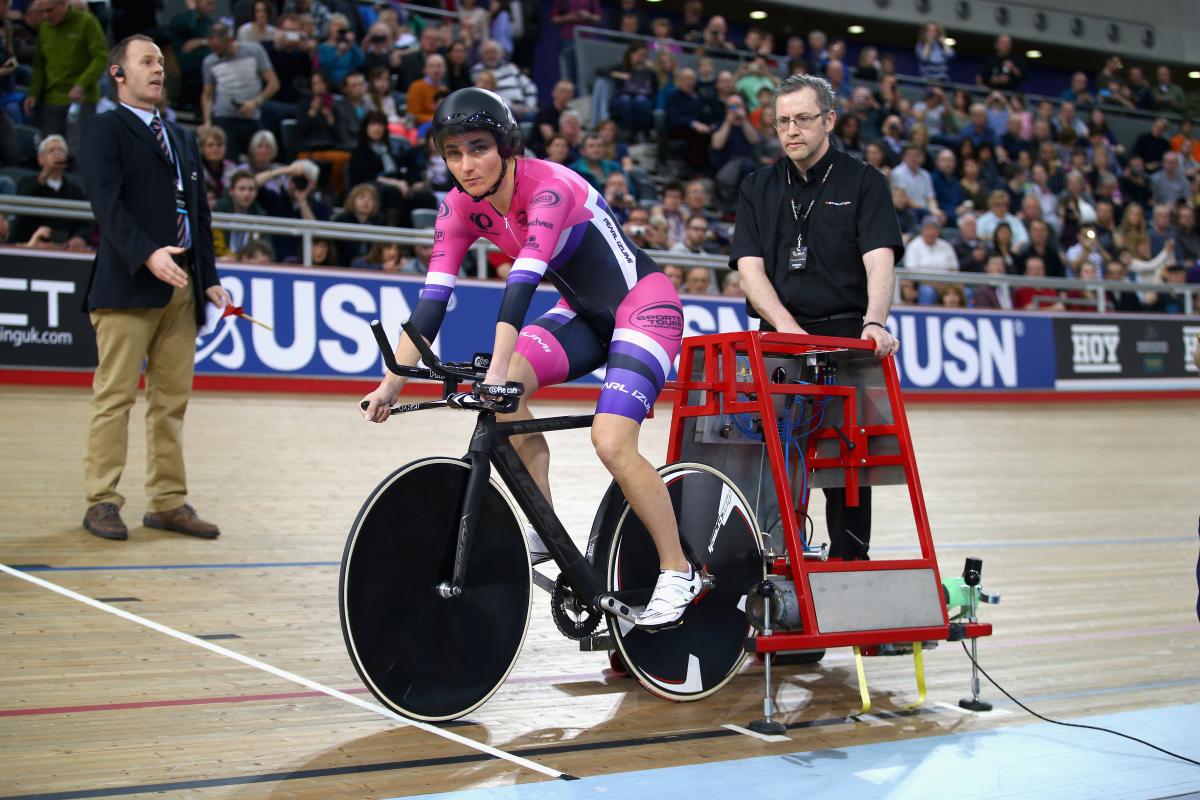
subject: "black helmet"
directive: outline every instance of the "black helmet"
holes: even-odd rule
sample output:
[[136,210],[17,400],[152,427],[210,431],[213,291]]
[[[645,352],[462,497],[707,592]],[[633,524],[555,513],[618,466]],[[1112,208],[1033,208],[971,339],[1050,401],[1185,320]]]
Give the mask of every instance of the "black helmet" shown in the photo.
[[445,139],[449,136],[475,131],[490,131],[495,138],[500,156],[505,159],[524,152],[523,141],[520,129],[510,109],[500,96],[488,90],[472,87],[468,87],[451,92],[438,106],[435,112],[431,132],[437,152],[444,156],[443,147]]

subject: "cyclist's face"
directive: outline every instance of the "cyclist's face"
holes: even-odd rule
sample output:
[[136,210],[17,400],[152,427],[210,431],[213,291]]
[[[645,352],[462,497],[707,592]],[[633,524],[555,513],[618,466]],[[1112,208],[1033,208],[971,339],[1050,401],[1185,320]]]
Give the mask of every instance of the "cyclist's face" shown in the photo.
[[499,179],[502,163],[494,138],[487,132],[472,132],[465,134],[448,137],[443,144],[444,156],[448,167],[454,177],[468,193],[478,195],[490,188]]

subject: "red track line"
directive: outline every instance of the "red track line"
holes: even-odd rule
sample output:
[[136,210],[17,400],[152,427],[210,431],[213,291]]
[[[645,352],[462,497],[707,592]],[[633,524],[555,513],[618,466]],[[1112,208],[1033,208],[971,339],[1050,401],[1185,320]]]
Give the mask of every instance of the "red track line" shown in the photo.
[[[96,712],[199,705],[270,701],[324,696],[316,691],[299,691],[293,692],[175,699],[121,703],[33,708],[0,709],[0,718],[60,714]],[[1194,631],[1193,624],[1124,630],[1113,630],[1088,633],[1066,634],[1018,639],[987,639],[984,646],[990,649],[1005,649],[1017,647],[1040,646],[1069,642],[1111,640],[1182,633]],[[515,676],[508,679],[507,684],[528,684],[606,680],[607,672],[588,672],[567,674]],[[359,687],[341,690],[351,694],[367,693],[367,689]],[[835,661],[839,658],[835,655],[826,660]]]
[[[964,403],[1020,404],[1025,403],[1087,403],[1099,401],[1153,401],[1195,399],[1200,398],[1200,389],[1118,389],[1109,390],[950,390],[908,389],[903,392],[905,402],[917,404]],[[197,390],[327,394],[342,394],[355,397],[376,387],[376,382],[355,378],[311,378],[292,376],[209,374],[195,375],[194,386]],[[62,370],[0,369],[0,384],[67,386],[91,386],[92,369]],[[559,401],[594,401],[600,390],[599,384],[571,385],[540,388],[538,398]],[[409,384],[405,392],[415,395],[437,395],[441,390],[437,384]],[[656,403],[662,406],[673,399],[673,390],[663,390]]]
[[[248,702],[302,698],[325,696],[321,693],[313,691],[297,691],[280,693],[177,699],[105,704],[36,708],[0,709],[0,717],[32,716],[37,715],[93,712],[195,705]],[[357,694],[366,692],[365,687],[342,690],[348,693]]]
[[1193,623],[1188,625],[1164,626],[1132,629],[1128,631],[1114,630],[1086,633],[1066,634],[1018,639],[1000,639],[993,641],[981,640],[981,647],[1002,648],[1029,646],[1037,646],[1070,642],[1107,640],[1186,633],[1195,633],[1196,627]]
[[[0,718],[11,717],[127,710],[196,705],[270,701],[326,696],[319,692],[311,691],[291,692],[174,699],[120,703],[34,708],[0,709]],[[598,672],[589,673],[510,677],[505,683],[518,684],[595,680],[603,680],[605,674]],[[367,692],[366,688],[358,687],[341,690],[350,694],[363,694]]]

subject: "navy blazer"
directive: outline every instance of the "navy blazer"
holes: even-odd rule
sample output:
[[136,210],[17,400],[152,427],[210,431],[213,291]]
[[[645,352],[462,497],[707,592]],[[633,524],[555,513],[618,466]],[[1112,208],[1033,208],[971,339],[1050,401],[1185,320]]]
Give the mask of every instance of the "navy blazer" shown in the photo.
[[[80,162],[88,197],[101,234],[84,303],[84,312],[99,308],[162,308],[168,304],[174,288],[153,275],[144,263],[154,250],[176,243],[175,170],[147,125],[127,108],[122,107],[93,117],[86,126]],[[164,120],[164,126],[181,169],[191,231],[189,287],[194,291],[197,323],[202,325],[205,314],[204,290],[219,283],[212,242],[211,223],[200,153],[194,137],[177,124]]]

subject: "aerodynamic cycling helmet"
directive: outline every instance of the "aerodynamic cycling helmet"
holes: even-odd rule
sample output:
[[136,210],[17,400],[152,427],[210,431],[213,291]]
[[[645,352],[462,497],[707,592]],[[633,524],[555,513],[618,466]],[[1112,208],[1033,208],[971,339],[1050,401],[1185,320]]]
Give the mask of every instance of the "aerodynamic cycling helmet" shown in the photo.
[[468,87],[451,92],[438,106],[435,112],[431,132],[437,152],[444,156],[443,146],[447,137],[475,131],[490,131],[495,138],[500,156],[505,160],[524,151],[522,134],[513,114],[502,98],[493,92],[475,87]]

